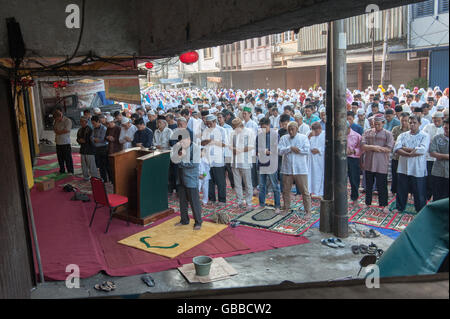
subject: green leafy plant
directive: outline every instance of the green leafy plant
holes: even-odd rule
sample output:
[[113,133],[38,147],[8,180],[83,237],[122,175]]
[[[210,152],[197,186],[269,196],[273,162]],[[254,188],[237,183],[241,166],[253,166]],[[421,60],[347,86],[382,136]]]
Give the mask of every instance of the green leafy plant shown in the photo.
[[415,88],[413,87],[424,88],[424,89],[428,88],[428,82],[426,78],[422,78],[418,77],[420,78],[415,78],[408,82],[406,86],[408,89],[412,90]]

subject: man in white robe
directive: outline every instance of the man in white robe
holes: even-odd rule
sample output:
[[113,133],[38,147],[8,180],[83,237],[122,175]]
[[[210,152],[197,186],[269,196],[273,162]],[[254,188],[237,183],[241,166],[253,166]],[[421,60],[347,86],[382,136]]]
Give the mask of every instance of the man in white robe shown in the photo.
[[312,130],[310,140],[309,168],[308,181],[309,189],[311,194],[322,197],[323,196],[324,174],[325,141],[325,134],[322,130],[320,122],[314,122],[312,125]]

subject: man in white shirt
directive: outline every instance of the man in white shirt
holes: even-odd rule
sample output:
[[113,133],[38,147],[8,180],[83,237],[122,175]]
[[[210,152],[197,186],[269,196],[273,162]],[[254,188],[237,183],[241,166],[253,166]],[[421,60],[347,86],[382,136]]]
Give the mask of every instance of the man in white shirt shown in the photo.
[[252,204],[253,186],[251,178],[252,160],[255,150],[255,136],[250,128],[245,128],[240,118],[236,118],[231,122],[234,130],[229,136],[228,144],[232,152],[232,163],[231,163],[238,206],[245,207],[244,202],[242,186],[244,182],[245,190],[245,202],[247,206],[247,209],[252,209]]
[[161,118],[159,119],[158,120],[158,128],[154,133],[154,146],[158,149],[162,150],[166,150],[170,149],[170,138],[173,132],[172,131],[168,126],[167,121]]
[[[303,118],[302,114],[298,113],[294,115],[294,117],[299,127],[298,129],[298,133],[301,134],[302,134],[308,137],[311,132],[311,130],[310,126],[304,123],[303,122]],[[320,123],[319,121],[318,123]]]
[[430,121],[426,120],[428,119],[423,118],[423,110],[421,106],[414,108],[414,115],[419,118],[420,118],[420,125],[419,130],[422,130],[426,125],[430,124]]
[[[427,124],[422,130],[422,132],[427,133],[430,138],[430,142],[437,135],[445,133],[442,125],[444,116],[442,112],[434,112],[432,119],[433,123]],[[436,159],[427,152],[427,200],[430,200],[432,196],[433,190],[432,176],[431,174],[434,163]]]
[[275,129],[279,129],[280,125],[279,121],[280,115],[279,116],[277,107],[272,107],[271,112],[272,115],[269,117],[271,126]]
[[123,150],[125,150],[132,147],[132,142],[134,138],[134,135],[137,130],[136,126],[132,124],[130,119],[126,117],[123,117],[121,123],[121,130],[119,138],[119,142],[123,145]]
[[323,196],[324,174],[325,145],[325,132],[322,131],[322,127],[319,122],[314,122],[311,127],[310,148],[309,160],[309,164],[308,185],[311,193],[319,197]]
[[210,161],[210,176],[208,196],[210,201],[214,203],[216,202],[216,192],[215,188],[217,184],[219,205],[223,207],[226,203],[226,192],[225,169],[225,158],[224,147],[226,147],[226,132],[224,128],[217,125],[217,119],[215,115],[208,115],[205,120],[206,120],[207,129],[203,130],[202,137],[201,146],[206,147]]
[[310,151],[310,144],[308,138],[304,135],[298,133],[298,123],[293,121],[288,124],[288,134],[281,137],[279,144],[279,153],[282,157],[282,161],[280,173],[283,174],[282,181],[283,185],[284,213],[287,214],[290,209],[290,204],[291,188],[294,181],[302,195],[304,207],[307,216],[311,213],[311,197],[308,190],[308,158]]
[[[244,107],[242,112],[243,118],[243,123],[244,127],[252,130],[255,137],[257,136],[258,132],[258,124],[254,121],[251,118],[251,111],[249,107]],[[257,187],[259,178],[256,166],[256,157],[252,162],[252,184],[255,189]],[[255,194],[256,196],[256,191]]]
[[430,139],[429,135],[419,130],[420,124],[420,117],[413,115],[409,119],[410,131],[400,134],[394,146],[394,153],[399,154],[399,161],[397,170],[398,176],[398,180],[396,200],[396,208],[399,212],[403,212],[406,207],[409,192],[413,193],[416,212],[419,212],[426,204],[426,181],[427,171],[426,156],[430,143]]
[[364,132],[365,131],[371,128],[369,121],[366,119],[366,115],[363,109],[361,108],[357,110],[356,115],[357,113],[357,118],[355,122],[357,124],[362,127],[363,127]]

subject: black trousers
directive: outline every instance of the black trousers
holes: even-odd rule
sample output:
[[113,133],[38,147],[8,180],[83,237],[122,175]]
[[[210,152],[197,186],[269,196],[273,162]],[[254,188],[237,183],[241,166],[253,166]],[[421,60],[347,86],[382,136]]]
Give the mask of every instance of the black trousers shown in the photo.
[[169,194],[173,192],[173,191],[177,189],[177,185],[176,185],[178,170],[178,165],[170,161],[169,168],[169,173],[168,190]]
[[100,172],[100,175],[104,182],[109,182],[107,181],[113,182],[112,173],[109,162],[108,151],[108,150],[107,146],[104,146],[100,147],[96,147],[96,151],[95,158],[96,165]]
[[431,199],[433,194],[433,190],[434,176],[431,174],[434,162],[435,161],[427,161],[427,168],[426,187],[426,197],[427,201]]
[[71,145],[69,144],[65,144],[63,145],[56,145],[56,149],[57,157],[60,169],[59,172],[61,173],[65,173],[66,169],[68,173],[72,173],[73,175],[74,171],[73,162],[71,152]]
[[365,202],[367,206],[372,204],[373,183],[375,178],[376,183],[376,187],[378,191],[379,202],[379,206],[386,207],[388,204],[388,199],[387,178],[387,174],[375,173],[376,172],[365,171],[366,184],[368,185],[366,188],[366,198]]
[[351,187],[351,200],[353,201],[357,200],[359,196],[360,174],[359,158],[357,158],[347,157],[348,169],[348,175]]
[[201,226],[202,222],[202,211],[200,201],[199,192],[198,188],[189,188],[179,184],[177,187],[177,193],[179,197],[181,218],[181,224],[185,225],[189,224],[188,205],[191,207],[193,214],[195,222],[194,226]]
[[443,177],[433,176],[433,192],[432,197],[433,195],[433,201],[435,201],[449,197],[449,179]]
[[257,163],[252,163],[251,173],[252,183],[253,188],[256,188],[259,184],[259,179]]
[[394,160],[394,159],[390,162],[392,163],[391,168],[392,177],[391,190],[392,193],[395,194],[397,193],[397,184],[398,176],[397,172],[398,164],[398,160]]
[[413,194],[414,200],[414,204],[416,212],[419,212],[426,204],[426,177],[416,177],[403,174],[398,174],[398,191],[396,197],[396,208],[401,212],[405,210],[407,203],[409,191]]
[[234,179],[231,167],[231,165],[230,163],[226,163],[225,166],[226,173],[228,178],[230,182],[231,187],[234,189],[235,185],[234,184]]
[[210,170],[210,174],[211,178],[209,182],[209,186],[208,197],[210,201],[215,202],[216,200],[215,186],[217,185],[218,191],[218,198],[219,202],[226,203],[226,191],[225,170],[225,166],[221,167],[211,167]]

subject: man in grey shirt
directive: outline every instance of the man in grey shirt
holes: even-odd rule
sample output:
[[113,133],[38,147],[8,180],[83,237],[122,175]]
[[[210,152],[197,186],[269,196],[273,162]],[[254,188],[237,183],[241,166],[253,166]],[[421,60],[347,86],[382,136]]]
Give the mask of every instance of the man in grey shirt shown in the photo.
[[91,137],[91,141],[95,147],[95,157],[96,165],[100,171],[100,175],[104,182],[112,182],[112,174],[109,163],[108,152],[108,142],[106,139],[106,132],[107,128],[101,123],[99,117],[96,115],[94,115],[91,120],[94,128]]
[[74,174],[74,170],[72,157],[71,152],[71,145],[70,134],[72,126],[72,121],[68,118],[64,116],[61,108],[57,108],[53,115],[55,121],[54,126],[55,138],[56,150],[58,161],[60,168],[59,173],[61,174],[65,173],[66,168],[68,173]]
[[433,180],[433,201],[449,197],[449,188],[448,190],[449,182],[449,120],[448,118],[444,120],[444,134],[440,134],[435,136],[431,141],[429,150],[430,156],[436,158],[436,160],[433,164],[432,172],[431,172]]

